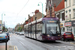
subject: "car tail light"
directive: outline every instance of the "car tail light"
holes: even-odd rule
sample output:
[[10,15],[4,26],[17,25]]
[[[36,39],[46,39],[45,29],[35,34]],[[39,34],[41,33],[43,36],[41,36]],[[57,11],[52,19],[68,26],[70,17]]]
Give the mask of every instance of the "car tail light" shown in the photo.
[[65,32],[64,35],[66,36]]
[[7,39],[7,36],[6,37]]
[[73,37],[73,34],[72,35]]

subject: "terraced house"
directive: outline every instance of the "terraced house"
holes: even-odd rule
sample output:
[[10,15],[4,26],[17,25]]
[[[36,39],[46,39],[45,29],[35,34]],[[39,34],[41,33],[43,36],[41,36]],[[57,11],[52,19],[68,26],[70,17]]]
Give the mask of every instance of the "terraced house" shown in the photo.
[[64,24],[65,27],[65,31],[71,31],[74,35],[75,37],[75,0],[65,0],[64,4],[65,2],[65,26]]

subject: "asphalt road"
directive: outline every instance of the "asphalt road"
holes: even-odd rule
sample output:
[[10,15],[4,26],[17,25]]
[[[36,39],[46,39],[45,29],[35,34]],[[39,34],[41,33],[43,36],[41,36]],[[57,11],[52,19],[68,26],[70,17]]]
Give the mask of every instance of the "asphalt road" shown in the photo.
[[[75,44],[72,43],[72,41],[66,41],[68,42],[60,41],[52,42],[48,41],[46,42],[42,42],[35,40],[27,38],[24,37],[24,35],[20,35],[12,34],[10,36],[10,42],[9,40],[8,45],[14,46],[18,49],[16,50],[75,50]],[[0,44],[0,45],[4,45],[5,44]]]

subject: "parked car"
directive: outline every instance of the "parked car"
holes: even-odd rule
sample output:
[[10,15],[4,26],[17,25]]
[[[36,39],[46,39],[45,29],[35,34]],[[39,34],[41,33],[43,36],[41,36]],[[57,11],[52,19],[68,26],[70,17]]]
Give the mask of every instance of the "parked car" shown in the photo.
[[66,32],[62,35],[62,39],[63,41],[68,40],[73,40],[74,42],[74,36],[72,32]]
[[8,37],[8,40],[10,40],[10,36],[8,32],[6,33]]
[[5,42],[9,41],[8,40],[8,37],[6,33],[0,33],[0,41]]
[[19,32],[20,35],[24,35],[24,32]]
[[20,32],[16,32],[14,33],[18,35],[19,33]]

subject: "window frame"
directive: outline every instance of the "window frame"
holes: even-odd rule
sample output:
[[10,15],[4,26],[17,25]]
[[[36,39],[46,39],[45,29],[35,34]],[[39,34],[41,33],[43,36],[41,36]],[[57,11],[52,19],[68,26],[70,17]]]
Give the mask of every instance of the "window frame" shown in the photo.
[[73,11],[73,16],[75,19],[75,8]]

